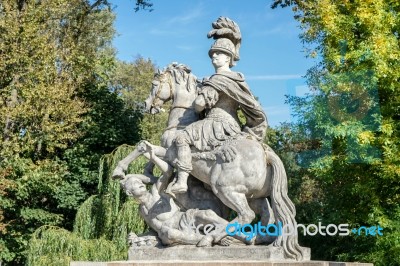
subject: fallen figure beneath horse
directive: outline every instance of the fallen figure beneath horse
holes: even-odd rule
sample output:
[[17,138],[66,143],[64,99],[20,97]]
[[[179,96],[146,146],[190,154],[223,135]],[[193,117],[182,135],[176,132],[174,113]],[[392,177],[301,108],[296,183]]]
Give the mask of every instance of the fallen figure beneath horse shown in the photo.
[[[186,245],[195,245],[199,247],[211,246],[213,244],[217,244],[225,246],[230,245],[232,238],[220,233],[225,231],[228,225],[228,221],[220,217],[212,209],[188,209],[184,210],[176,204],[173,198],[164,192],[167,185],[173,169],[168,164],[157,157],[154,153],[154,146],[144,140],[140,145],[146,150],[145,155],[163,171],[163,174],[153,185],[154,179],[141,174],[131,174],[121,177],[120,182],[121,186],[128,196],[134,197],[139,203],[139,210],[142,217],[151,228],[156,232],[163,245],[181,244]],[[242,242],[246,242],[245,236],[235,235],[234,237]],[[145,184],[152,184],[149,192]],[[203,228],[208,228],[205,233]]]

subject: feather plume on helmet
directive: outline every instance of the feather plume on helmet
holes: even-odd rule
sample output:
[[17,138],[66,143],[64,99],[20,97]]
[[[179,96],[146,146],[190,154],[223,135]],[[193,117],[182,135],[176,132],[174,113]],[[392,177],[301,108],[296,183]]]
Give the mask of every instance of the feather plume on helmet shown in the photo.
[[211,58],[213,51],[221,51],[227,53],[231,56],[231,60],[230,65],[231,67],[235,65],[235,61],[240,60],[239,51],[241,43],[241,34],[239,26],[232,20],[226,17],[219,17],[216,21],[211,24],[213,28],[207,35],[208,38],[212,38],[216,40],[209,50],[209,55]]

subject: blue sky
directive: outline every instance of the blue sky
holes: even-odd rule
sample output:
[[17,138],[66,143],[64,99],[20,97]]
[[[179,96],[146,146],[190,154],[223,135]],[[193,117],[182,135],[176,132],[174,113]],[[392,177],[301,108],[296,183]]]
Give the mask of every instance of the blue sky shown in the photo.
[[284,121],[290,121],[290,107],[284,103],[286,94],[292,94],[302,95],[307,89],[304,77],[307,70],[317,62],[305,57],[302,44],[298,36],[301,32],[290,8],[273,10],[269,7],[272,1],[266,0],[255,0],[246,2],[237,0],[223,0],[219,1],[203,0],[186,1],[182,0],[171,0],[167,1],[153,0],[154,11],[150,12],[144,11],[134,12],[135,1],[116,0],[114,10],[117,15],[115,24],[118,35],[114,41],[118,58],[127,61],[132,61],[139,55],[145,58],[150,58],[158,67],[162,68],[172,62],[184,63],[190,66],[194,74],[200,78],[212,75],[214,71],[207,52],[214,41],[206,37],[212,23],[220,16],[226,16],[237,22],[242,32],[242,44],[240,52],[241,59],[232,70],[243,73],[254,95],[258,97],[266,113],[271,126],[275,126]]

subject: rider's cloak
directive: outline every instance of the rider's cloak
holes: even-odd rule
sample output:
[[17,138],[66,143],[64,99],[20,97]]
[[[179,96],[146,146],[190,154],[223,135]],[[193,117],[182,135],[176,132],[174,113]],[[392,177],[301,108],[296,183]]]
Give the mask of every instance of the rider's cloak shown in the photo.
[[243,112],[246,119],[246,123],[244,131],[246,131],[254,135],[259,139],[263,139],[267,126],[267,119],[265,114],[261,106],[252,94],[247,83],[245,81],[243,74],[238,72],[229,72],[225,71],[223,72],[214,74],[208,79],[202,82],[204,86],[210,86],[214,88],[218,91],[222,92],[230,97],[239,103],[240,107]]

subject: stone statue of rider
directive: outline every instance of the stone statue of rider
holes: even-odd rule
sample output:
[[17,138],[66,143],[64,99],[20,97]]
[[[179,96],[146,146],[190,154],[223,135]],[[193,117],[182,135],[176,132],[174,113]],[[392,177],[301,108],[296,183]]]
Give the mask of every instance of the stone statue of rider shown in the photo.
[[[239,51],[241,39],[240,31],[238,25],[233,21],[227,18],[221,17],[213,24],[213,30],[209,32],[208,37],[216,39],[208,53],[213,65],[215,69],[215,73],[209,78],[203,80],[202,88],[195,101],[195,107],[198,112],[205,111],[205,118],[189,125],[176,136],[175,140],[175,144],[177,148],[177,157],[175,164],[178,170],[178,175],[176,181],[170,185],[166,192],[173,194],[187,192],[187,179],[189,174],[192,169],[191,158],[191,146],[193,146],[199,151],[209,151],[221,145],[226,141],[232,139],[238,134],[243,131],[248,133],[258,140],[263,141],[267,127],[267,121],[266,116],[261,107],[250,91],[249,87],[245,81],[243,74],[230,70],[239,59]],[[238,109],[241,109],[246,119],[246,124],[241,128],[238,116]]]

